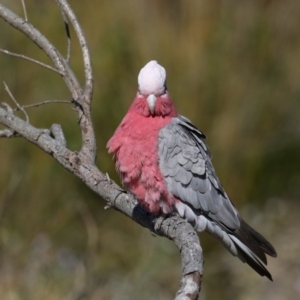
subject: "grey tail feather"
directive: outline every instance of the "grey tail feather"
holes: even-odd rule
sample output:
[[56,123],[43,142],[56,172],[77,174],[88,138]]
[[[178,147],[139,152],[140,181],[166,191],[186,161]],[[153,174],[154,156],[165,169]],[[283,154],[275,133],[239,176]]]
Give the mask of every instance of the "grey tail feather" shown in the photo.
[[240,219],[241,223],[240,228],[233,232],[229,234],[231,238],[238,248],[240,253],[240,259],[245,262],[251,267],[259,274],[268,278],[272,281],[272,276],[260,261],[267,265],[267,259],[265,253],[273,257],[277,257],[276,251],[272,245],[260,234],[252,228],[242,219]]
[[251,227],[242,219],[241,220],[241,227],[245,228],[251,235],[256,241],[260,249],[265,253],[272,257],[277,257],[277,254],[275,249],[271,244],[271,243],[266,240],[261,234],[256,231]]
[[245,258],[245,262],[259,274],[262,276],[266,276],[269,280],[273,281],[272,275],[269,272],[258,260],[254,260],[251,258],[247,256]]

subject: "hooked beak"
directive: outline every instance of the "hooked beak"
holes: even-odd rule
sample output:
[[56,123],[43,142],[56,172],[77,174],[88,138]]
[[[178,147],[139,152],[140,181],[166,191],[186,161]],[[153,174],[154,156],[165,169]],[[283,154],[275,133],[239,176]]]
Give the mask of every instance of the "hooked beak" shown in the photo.
[[154,113],[156,100],[157,100],[156,96],[154,94],[150,94],[147,98],[148,105],[151,113],[153,115]]

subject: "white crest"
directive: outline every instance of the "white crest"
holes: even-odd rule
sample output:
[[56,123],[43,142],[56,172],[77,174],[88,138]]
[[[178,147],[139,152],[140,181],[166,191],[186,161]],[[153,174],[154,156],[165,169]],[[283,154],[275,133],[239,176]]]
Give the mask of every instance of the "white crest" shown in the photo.
[[146,95],[155,94],[155,95],[163,93],[165,89],[166,79],[166,72],[164,68],[157,63],[157,61],[153,60],[149,62],[141,69],[141,70],[138,76],[138,80],[139,90],[141,93]]

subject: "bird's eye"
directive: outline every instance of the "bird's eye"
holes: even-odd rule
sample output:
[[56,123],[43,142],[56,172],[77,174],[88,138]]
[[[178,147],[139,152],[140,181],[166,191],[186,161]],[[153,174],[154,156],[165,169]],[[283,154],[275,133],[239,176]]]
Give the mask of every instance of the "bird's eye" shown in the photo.
[[138,90],[138,95],[146,98],[146,95],[141,92],[139,88]]
[[155,94],[158,98],[159,97],[165,95],[167,92],[167,88],[165,85],[164,88],[162,91],[162,92]]

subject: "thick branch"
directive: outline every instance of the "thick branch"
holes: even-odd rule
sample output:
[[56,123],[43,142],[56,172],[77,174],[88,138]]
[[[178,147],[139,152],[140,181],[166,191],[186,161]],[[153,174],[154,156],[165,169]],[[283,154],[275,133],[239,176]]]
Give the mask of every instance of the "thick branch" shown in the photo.
[[198,237],[191,225],[178,216],[174,216],[169,218],[156,218],[152,215],[146,212],[137,204],[136,200],[113,182],[81,153],[73,152],[67,149],[63,142],[51,137],[48,132],[41,131],[4,109],[0,108],[0,123],[6,126],[54,157],[60,164],[79,178],[91,189],[108,202],[109,205],[135,221],[159,235],[164,236],[174,241],[181,253],[182,259],[182,270],[183,274],[181,286],[176,299],[197,299],[201,284],[201,276],[203,273],[203,257]]

